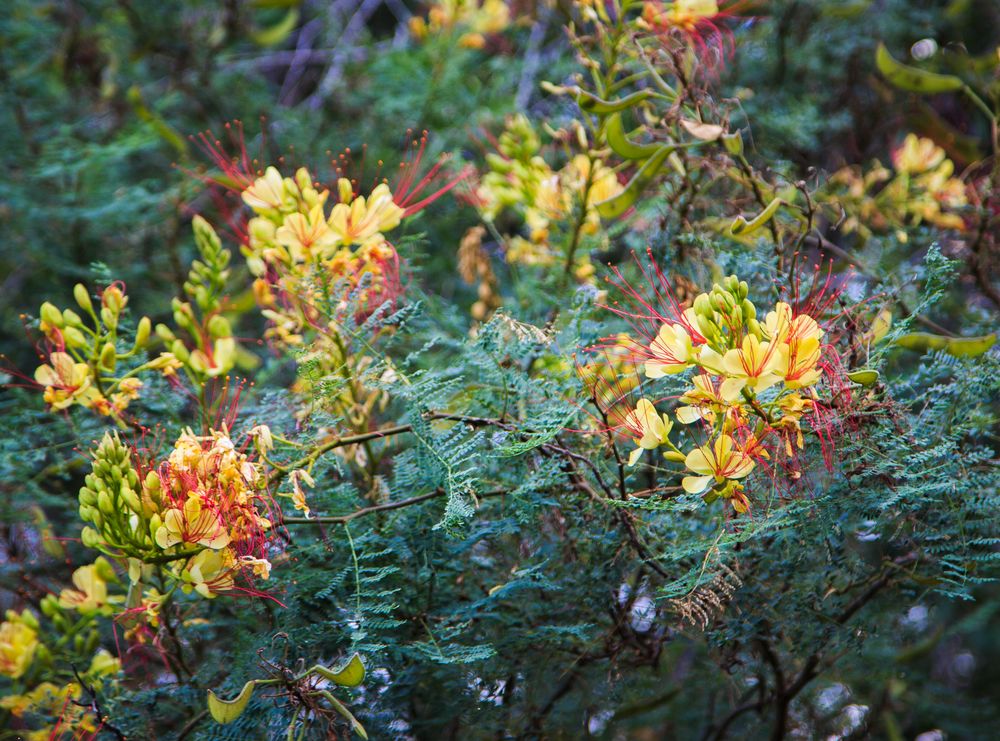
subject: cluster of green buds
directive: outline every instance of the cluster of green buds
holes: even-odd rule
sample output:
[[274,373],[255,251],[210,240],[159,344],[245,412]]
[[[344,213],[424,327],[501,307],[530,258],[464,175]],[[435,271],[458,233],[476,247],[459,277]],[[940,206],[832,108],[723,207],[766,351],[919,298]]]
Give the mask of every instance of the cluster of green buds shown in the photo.
[[121,424],[124,411],[132,400],[137,398],[143,385],[137,377],[139,371],[164,367],[161,358],[118,375],[120,362],[134,357],[148,342],[151,331],[151,321],[143,316],[136,325],[134,338],[127,349],[120,348],[121,320],[129,299],[119,285],[113,283],[101,292],[99,306],[95,306],[85,286],[77,284],[74,289],[74,299],[88,320],[72,309],[61,310],[50,302],[43,303],[40,309],[40,328],[53,349],[45,362],[35,370],[35,379],[44,389],[44,398],[52,410],[57,411],[78,405],[112,417]]
[[234,368],[237,352],[237,346],[229,321],[221,314],[199,318],[191,304],[174,298],[172,304],[174,321],[177,327],[183,330],[194,340],[193,350],[165,324],[156,325],[156,334],[170,349],[171,354],[190,371],[198,382],[224,375]]
[[199,385],[211,378],[222,376],[231,371],[237,361],[237,346],[229,320],[221,314],[223,293],[229,273],[230,251],[223,248],[216,232],[202,217],[196,216],[193,221],[193,231],[201,259],[194,261],[183,289],[192,302],[175,297],[172,302],[174,326],[188,335],[192,341],[186,342],[178,337],[174,330],[164,324],[157,325],[156,334],[170,350],[170,354],[185,368],[194,382]]
[[82,541],[84,545],[110,555],[141,558],[154,551],[154,534],[151,529],[151,522],[159,508],[158,489],[152,486],[142,486],[138,474],[132,464],[130,452],[117,435],[105,434],[94,454],[93,467],[79,493],[79,515],[84,522],[89,523],[82,531]]
[[693,303],[695,328],[705,339],[708,345],[717,350],[730,347],[732,339],[739,338],[744,328],[760,339],[763,335],[761,328],[757,320],[756,306],[748,299],[749,289],[747,282],[738,280],[736,276],[732,275],[723,279],[722,284],[715,283],[711,291],[699,295]]

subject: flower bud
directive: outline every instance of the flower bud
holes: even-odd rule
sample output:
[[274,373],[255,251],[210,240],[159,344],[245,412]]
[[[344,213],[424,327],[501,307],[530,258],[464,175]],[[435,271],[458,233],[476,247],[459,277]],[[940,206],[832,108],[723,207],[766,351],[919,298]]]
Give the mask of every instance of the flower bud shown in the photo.
[[228,321],[224,316],[217,314],[210,319],[208,323],[208,329],[210,336],[214,339],[226,338],[232,335],[231,327]]
[[128,487],[123,487],[120,492],[120,496],[125,503],[127,507],[137,514],[141,513],[142,509],[142,503],[135,491]]
[[756,319],[749,319],[747,322],[747,327],[752,334],[759,339],[763,339],[763,332],[761,327]]
[[105,327],[110,330],[113,331],[117,329],[118,319],[118,315],[107,307],[102,307],[100,314],[101,320]]
[[99,366],[108,371],[114,371],[116,363],[116,348],[110,341],[105,343],[101,351],[99,358]]
[[110,494],[106,491],[99,493],[98,500],[98,508],[101,513],[106,516],[112,516],[115,510],[113,501]]
[[84,527],[81,533],[81,540],[84,546],[95,550],[101,543],[101,538],[98,532],[94,529],[90,527]]
[[65,309],[61,314],[66,325],[74,327],[83,327],[83,322],[80,316],[75,312],[70,309]]
[[706,317],[710,319],[714,317],[714,311],[711,305],[711,301],[709,295],[702,293],[694,300],[694,307],[696,314]]
[[40,306],[40,317],[43,322],[53,327],[62,328],[65,323],[62,313],[52,303],[46,302]]
[[79,500],[81,504],[93,506],[97,503],[97,492],[85,487],[79,491]]
[[91,299],[86,287],[83,284],[79,283],[74,286],[73,292],[75,300],[80,308],[89,313],[93,312],[93,307]]
[[137,325],[135,343],[135,347],[138,348],[143,347],[149,339],[151,331],[151,320],[147,317],[142,317]]
[[178,339],[173,342],[171,346],[171,352],[177,359],[183,363],[187,363],[190,357],[190,353],[182,341]]
[[40,602],[39,607],[43,615],[50,618],[50,619],[59,612],[58,601],[54,594],[48,594]]
[[94,509],[93,505],[90,505],[81,503],[78,509],[78,512],[80,519],[86,522],[92,521]]
[[119,581],[117,575],[109,562],[103,557],[98,557],[94,563],[96,573],[103,581],[116,583]]
[[746,300],[749,293],[749,289],[747,281],[739,281],[739,289],[737,293],[741,300]]
[[662,456],[667,460],[674,462],[683,462],[686,460],[686,456],[682,453],[678,451],[665,451]]
[[156,325],[155,331],[157,335],[163,342],[168,344],[177,339],[173,332],[163,322]]
[[127,299],[122,290],[115,285],[111,285],[106,288],[102,294],[102,306],[107,309],[117,317],[127,303]]
[[83,348],[87,346],[87,339],[81,331],[74,327],[65,327],[62,331],[64,341],[66,346],[70,348]]
[[745,319],[748,321],[756,318],[756,309],[753,303],[748,300],[749,299],[744,298],[741,303],[742,313]]

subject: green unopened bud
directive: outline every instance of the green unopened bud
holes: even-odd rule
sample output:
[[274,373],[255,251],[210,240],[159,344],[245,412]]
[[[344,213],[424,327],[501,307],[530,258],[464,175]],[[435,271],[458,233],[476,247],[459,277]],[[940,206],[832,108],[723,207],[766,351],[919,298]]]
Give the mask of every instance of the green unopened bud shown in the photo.
[[739,281],[739,289],[737,293],[741,300],[746,300],[748,296],[749,292],[749,287],[747,281]]
[[169,344],[176,340],[175,334],[163,322],[156,325],[155,331],[157,335],[164,343]]
[[58,605],[58,601],[55,595],[49,594],[42,599],[39,606],[43,615],[50,618],[59,613],[60,609]]
[[103,557],[98,557],[94,563],[96,574],[102,579],[107,582],[117,582],[119,581],[118,577],[110,563]]
[[80,316],[75,312],[69,309],[65,309],[61,314],[66,325],[76,327],[83,327],[83,322]]
[[123,487],[120,492],[120,495],[127,507],[137,514],[141,514],[142,510],[142,503],[135,491],[128,487]]
[[118,314],[106,307],[102,307],[100,314],[101,320],[104,326],[109,330],[113,331],[117,329],[118,321]]
[[190,358],[190,353],[182,341],[178,339],[173,342],[171,346],[171,352],[177,359],[183,363],[187,363]]
[[746,325],[748,329],[753,335],[759,339],[763,339],[763,333],[762,329],[756,319],[749,319]]
[[147,317],[142,317],[137,325],[135,341],[135,348],[141,348],[146,344],[150,336],[152,327],[150,319]]
[[716,338],[719,334],[719,330],[713,321],[699,314],[697,317],[698,330],[702,336],[709,340]]
[[116,349],[113,343],[109,342],[106,342],[101,351],[99,358],[99,366],[105,370],[113,372],[116,364]]
[[90,504],[82,503],[79,505],[78,512],[80,519],[85,522],[89,522],[93,520],[94,507],[96,504],[96,497],[95,500],[95,504]]
[[127,303],[127,298],[121,289],[115,285],[111,285],[104,290],[101,297],[102,301],[102,306],[110,311],[117,317]]
[[40,317],[43,322],[53,327],[62,328],[65,324],[63,316],[57,307],[49,302],[44,302],[40,308]]
[[744,317],[748,320],[756,318],[756,309],[753,303],[744,298],[741,303],[742,312]]
[[81,540],[84,546],[93,549],[97,548],[101,543],[101,538],[98,532],[94,529],[90,527],[84,527],[81,533]]
[[663,453],[663,457],[667,460],[674,462],[683,462],[686,460],[686,456],[682,453],[678,451],[667,451]]
[[74,286],[73,292],[75,300],[80,308],[89,313],[93,312],[93,307],[91,299],[86,287],[83,284],[79,283]]
[[74,327],[65,327],[62,331],[63,339],[67,347],[79,349],[87,346],[88,344],[87,339],[81,331]]
[[694,307],[696,314],[710,318],[714,317],[714,311],[711,305],[711,300],[708,294],[701,294],[694,300]]
[[98,508],[101,513],[106,516],[112,516],[115,510],[113,501],[111,495],[106,491],[99,493],[98,500]]
[[21,614],[20,621],[37,632],[39,629],[39,623],[35,615],[29,610],[24,610]]
[[208,329],[210,336],[214,339],[229,338],[232,334],[230,323],[224,316],[217,314],[210,319],[208,323]]

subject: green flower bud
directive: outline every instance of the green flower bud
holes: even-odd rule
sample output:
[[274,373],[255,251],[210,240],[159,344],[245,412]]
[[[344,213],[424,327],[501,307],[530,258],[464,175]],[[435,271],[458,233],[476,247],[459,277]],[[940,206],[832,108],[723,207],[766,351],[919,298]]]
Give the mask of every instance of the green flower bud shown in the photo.
[[74,286],[73,293],[76,301],[80,308],[89,313],[93,312],[93,307],[91,299],[86,287],[83,284],[79,283]]
[[740,281],[738,295],[741,300],[746,300],[749,292],[749,288],[746,281]]
[[164,343],[168,344],[173,343],[176,339],[175,334],[163,322],[156,325],[155,331],[157,335]]
[[78,327],[78,328],[83,326],[83,322],[80,316],[75,312],[69,309],[65,309],[61,314],[66,325],[71,326]]
[[135,343],[135,347],[138,348],[143,347],[147,342],[151,333],[151,320],[147,317],[142,317],[137,325]]
[[230,324],[224,316],[217,314],[210,319],[208,323],[208,329],[210,336],[214,339],[218,339],[230,337],[232,333]]
[[142,514],[142,503],[135,491],[128,487],[123,487],[120,493],[121,498],[130,509],[137,514]]
[[54,594],[48,594],[40,602],[39,607],[43,615],[50,618],[59,613],[60,609],[58,605],[58,601]]
[[109,517],[113,515],[115,511],[114,504],[111,495],[105,491],[99,493],[98,500],[98,510],[104,515]]
[[100,315],[101,320],[105,327],[110,330],[113,331],[117,329],[118,319],[118,315],[106,306],[101,309]]
[[106,342],[101,351],[99,358],[99,365],[101,368],[110,372],[114,370],[116,363],[116,349],[114,344],[110,342]]
[[78,513],[81,520],[88,522],[92,520],[95,504],[96,506],[96,500],[94,504],[79,504]]
[[704,316],[710,319],[714,318],[714,311],[711,305],[711,300],[708,294],[701,294],[694,300],[694,305],[695,313],[699,315]]
[[89,488],[84,487],[80,489],[79,496],[79,502],[84,505],[93,506],[97,504],[97,493]]
[[112,582],[116,583],[119,581],[118,577],[110,563],[103,557],[98,557],[94,563],[97,575],[106,582]]
[[87,339],[81,331],[74,327],[65,327],[62,331],[64,341],[67,347],[72,348],[85,348],[88,344]]
[[40,316],[43,322],[53,327],[62,328],[65,323],[62,313],[52,303],[46,302],[40,306]]
[[190,357],[190,353],[182,341],[178,339],[174,341],[171,347],[171,352],[181,363],[188,363]]
[[756,309],[753,303],[748,300],[745,297],[742,301],[741,305],[743,316],[748,320],[756,318]]
[[97,531],[90,527],[84,527],[81,533],[81,540],[84,546],[93,549],[98,548],[101,543],[101,537]]
[[747,322],[747,327],[752,334],[759,339],[763,339],[763,332],[761,327],[756,319],[749,319]]

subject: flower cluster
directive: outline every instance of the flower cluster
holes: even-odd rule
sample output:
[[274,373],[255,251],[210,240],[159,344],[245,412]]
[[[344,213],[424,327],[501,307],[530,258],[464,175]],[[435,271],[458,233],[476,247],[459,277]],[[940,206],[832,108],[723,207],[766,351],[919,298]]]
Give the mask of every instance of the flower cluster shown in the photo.
[[194,591],[207,599],[234,589],[240,575],[268,578],[271,566],[267,556],[271,524],[266,516],[266,478],[251,456],[236,448],[225,428],[200,437],[187,430],[178,438],[170,455],[158,466],[150,465],[142,478],[133,463],[133,454],[116,436],[106,435],[95,452],[93,468],[80,492],[80,516],[88,524],[81,535],[85,545],[115,557],[128,559],[133,585],[147,580],[153,569],[161,567],[162,575],[187,592]]
[[88,323],[73,309],[60,310],[48,301],[41,305],[39,328],[45,337],[48,350],[46,361],[35,370],[34,379],[44,390],[44,400],[52,411],[61,411],[76,405],[93,410],[122,424],[125,411],[131,402],[139,396],[144,383],[136,376],[146,370],[172,371],[175,361],[169,353],[118,375],[119,363],[134,357],[147,342],[151,328],[150,320],[143,316],[137,324],[133,341],[127,349],[122,349],[120,321],[128,300],[122,286],[113,283],[100,293],[100,305],[96,308],[85,286],[77,284],[73,291],[76,302],[88,318]]
[[[8,610],[0,627],[0,674],[13,682],[13,690],[0,699],[0,707],[12,716],[13,728],[24,733],[18,737],[34,741],[55,738],[59,728],[72,729],[75,733],[93,735],[99,730],[100,721],[83,701],[84,686],[89,693],[114,680],[122,664],[106,650],[98,648],[99,638],[95,617],[106,612],[96,604],[96,591],[106,596],[106,579],[116,579],[108,561],[99,558],[95,564],[82,567],[73,574],[74,587],[88,590],[88,599],[79,599],[77,589],[65,589],[59,597],[48,595],[40,603],[45,622],[28,609],[20,611]],[[79,673],[72,671],[71,666],[82,667]]]
[[966,226],[963,218],[956,212],[967,205],[966,187],[963,181],[953,176],[955,167],[945,151],[930,139],[908,134],[901,146],[892,152],[892,171],[876,161],[873,168],[863,173],[859,167],[846,167],[831,175],[832,190],[829,197],[835,208],[844,208],[848,215],[840,228],[846,232],[856,232],[866,239],[873,232],[895,231],[905,242],[905,226],[925,223],[946,229],[962,230]]
[[[507,260],[512,263],[543,266],[551,266],[560,260],[560,254],[553,244],[553,226],[568,221],[586,195],[586,205],[582,211],[581,234],[597,234],[601,221],[595,205],[620,193],[622,189],[616,174],[599,160],[594,160],[582,153],[573,154],[560,169],[556,170],[543,158],[541,140],[526,117],[520,114],[509,118],[497,142],[497,152],[488,154],[486,158],[489,168],[475,190],[473,199],[486,222],[494,222],[502,211],[511,210],[523,219],[526,236],[517,235],[506,238]],[[585,254],[580,254],[573,271],[579,280],[590,278],[595,271]]]
[[438,0],[429,9],[427,19],[419,16],[412,17],[410,21],[410,31],[416,39],[422,40],[431,35],[436,35],[458,29],[462,31],[459,41],[460,45],[467,48],[480,49],[486,45],[487,36],[502,33],[511,25],[510,9],[506,0]]
[[[636,444],[628,463],[635,466],[645,451],[665,448],[664,457],[684,464],[687,474],[681,482],[685,491],[701,495],[709,502],[721,497],[730,501],[736,510],[744,513],[749,507],[742,480],[780,449],[789,460],[804,444],[802,424],[808,417],[818,422],[821,405],[815,388],[832,365],[825,360],[824,332],[814,316],[780,300],[762,317],[748,297],[748,284],[731,275],[707,293],[701,293],[687,309],[673,303],[671,311],[662,313],[645,303],[646,313],[636,314],[614,308],[615,312],[630,318],[641,339],[631,338],[633,356],[642,363],[645,378],[654,380],[691,371],[690,386],[680,395],[672,416],[659,410],[653,400],[642,397],[631,407],[620,426]],[[685,452],[670,439],[675,420],[682,425],[700,425],[709,440]]]

